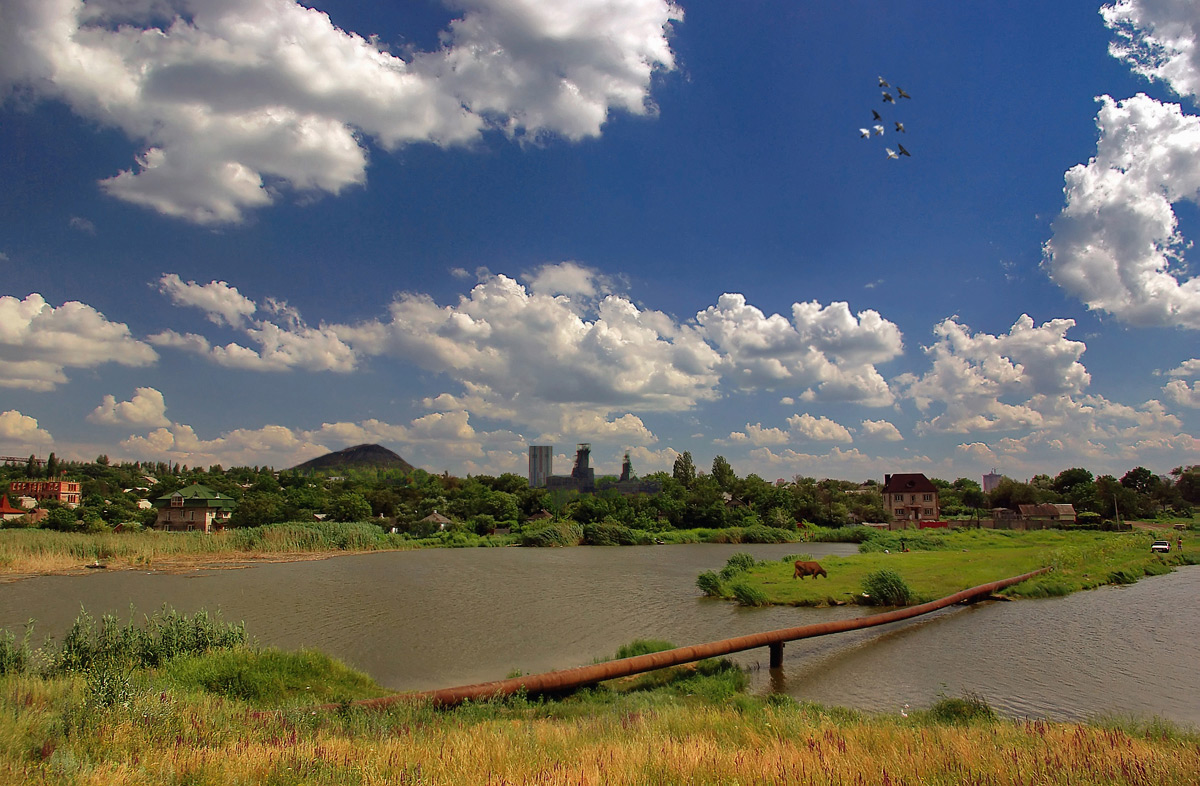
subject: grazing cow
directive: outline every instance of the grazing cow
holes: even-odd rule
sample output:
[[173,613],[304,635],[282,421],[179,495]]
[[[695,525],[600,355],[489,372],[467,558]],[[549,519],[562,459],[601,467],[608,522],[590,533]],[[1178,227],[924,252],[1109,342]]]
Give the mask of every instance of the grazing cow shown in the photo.
[[822,568],[818,562],[812,561],[796,561],[793,578],[798,578],[802,579],[807,576],[813,576],[814,580],[818,576],[823,576],[828,578],[826,571]]

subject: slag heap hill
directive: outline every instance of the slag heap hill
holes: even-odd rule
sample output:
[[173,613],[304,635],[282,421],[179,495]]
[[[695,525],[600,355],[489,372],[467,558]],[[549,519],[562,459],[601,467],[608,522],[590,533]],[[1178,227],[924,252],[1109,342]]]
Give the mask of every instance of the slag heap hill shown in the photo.
[[350,447],[309,460],[291,469],[301,471],[321,471],[340,470],[348,468],[393,468],[408,472],[415,468],[395,452],[376,444],[363,444]]

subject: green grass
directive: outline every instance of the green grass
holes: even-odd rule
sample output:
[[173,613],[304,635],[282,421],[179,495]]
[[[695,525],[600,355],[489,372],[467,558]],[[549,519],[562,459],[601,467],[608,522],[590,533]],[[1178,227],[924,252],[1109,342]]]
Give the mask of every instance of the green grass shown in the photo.
[[[860,555],[825,557],[819,560],[829,577],[793,579],[791,562],[766,562],[746,570],[738,576],[738,582],[762,593],[770,604],[820,606],[862,601],[864,581],[869,574],[882,570],[893,570],[912,591],[911,604],[929,601],[972,587],[1050,566],[1054,571],[1006,590],[1004,594],[1015,597],[1040,597],[1057,596],[1106,584],[1133,582],[1147,575],[1160,575],[1177,565],[1195,564],[1200,556],[1200,538],[1186,535],[1183,553],[1174,548],[1169,555],[1153,555],[1148,548],[1154,537],[1141,532],[1120,533],[1043,531],[1023,532],[980,530],[928,531],[884,534],[863,544]],[[744,603],[727,581],[715,586],[710,582],[705,592]],[[901,537],[909,552],[899,551]]]
[[[252,652],[237,648],[175,658],[156,668],[137,668],[101,685],[78,674],[0,676],[0,782],[102,785],[267,783],[274,784],[425,783],[669,784],[798,783],[825,785],[860,783],[1137,786],[1191,786],[1200,767],[1200,734],[1157,719],[1102,719],[1095,725],[999,719],[983,697],[941,698],[925,710],[879,715],[797,701],[785,696],[746,696],[746,673],[720,659],[612,681],[553,700],[517,696],[441,710],[422,702],[396,702],[383,709],[355,708],[348,700],[377,691],[366,678],[317,653]],[[330,712],[310,707],[331,699],[341,706]],[[663,644],[634,642],[631,652]],[[267,706],[282,707],[282,712],[255,712]]]
[[242,647],[235,649],[173,658],[151,675],[152,679],[188,692],[204,692],[243,701],[258,709],[279,708],[314,703],[335,703],[382,696],[388,693],[365,675],[322,653],[310,650],[286,652],[275,649],[257,650]]

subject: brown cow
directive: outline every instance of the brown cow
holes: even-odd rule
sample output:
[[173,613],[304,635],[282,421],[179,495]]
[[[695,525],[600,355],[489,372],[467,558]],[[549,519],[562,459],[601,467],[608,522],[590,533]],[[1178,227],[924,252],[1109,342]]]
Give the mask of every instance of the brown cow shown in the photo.
[[822,568],[818,562],[812,561],[795,561],[794,579],[798,577],[802,579],[807,576],[813,576],[814,580],[818,576],[823,576],[828,578],[826,571]]

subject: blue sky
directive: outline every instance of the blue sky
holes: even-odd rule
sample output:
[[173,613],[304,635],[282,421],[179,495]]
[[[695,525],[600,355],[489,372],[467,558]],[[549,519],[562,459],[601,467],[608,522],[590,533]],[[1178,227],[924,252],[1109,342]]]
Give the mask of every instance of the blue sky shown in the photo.
[[1189,261],[1200,226],[1200,10],[1186,0],[1099,3],[667,2],[660,0],[471,0],[390,4],[265,0],[0,0],[0,453],[285,466],[355,443],[380,442],[426,469],[456,473],[524,472],[528,444],[554,444],[564,468],[576,442],[591,441],[597,466],[616,472],[627,449],[639,473],[665,469],[686,449],[702,468],[722,453],[741,475],[877,478],[891,471],[974,478],[993,468],[1020,479],[1077,465],[1118,475],[1139,464],[1161,473],[1200,460],[1200,281]]

